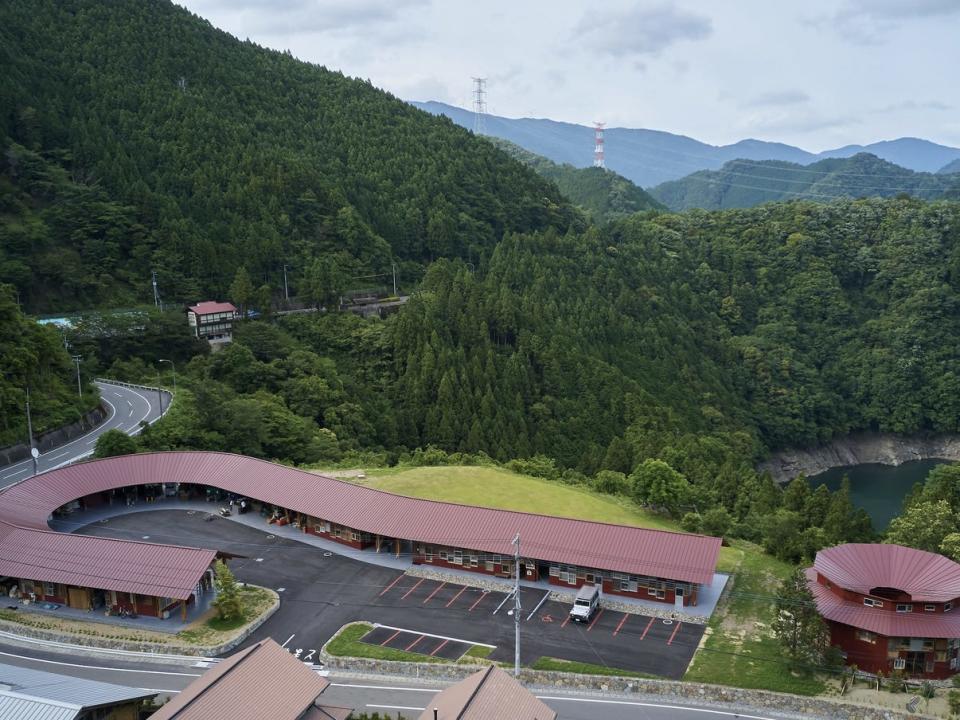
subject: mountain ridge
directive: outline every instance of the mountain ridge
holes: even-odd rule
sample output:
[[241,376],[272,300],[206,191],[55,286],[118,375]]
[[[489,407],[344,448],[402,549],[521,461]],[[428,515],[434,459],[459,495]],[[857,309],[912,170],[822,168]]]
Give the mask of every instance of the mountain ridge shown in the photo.
[[[832,157],[851,157],[859,152],[867,152],[911,170],[932,173],[960,157],[960,149],[917,138],[906,137],[862,145],[850,145],[814,153],[785,143],[747,138],[728,145],[712,145],[688,136],[653,129],[612,127],[606,129],[607,166],[642,187],[647,188],[684,177],[700,170],[715,170],[731,160],[781,160],[802,164],[808,164]],[[508,118],[489,114],[485,118],[486,133],[513,142],[530,151],[554,161],[584,167],[592,164],[593,128],[544,118]],[[431,114],[442,114],[464,127],[473,128],[473,111],[434,101],[410,103]]]

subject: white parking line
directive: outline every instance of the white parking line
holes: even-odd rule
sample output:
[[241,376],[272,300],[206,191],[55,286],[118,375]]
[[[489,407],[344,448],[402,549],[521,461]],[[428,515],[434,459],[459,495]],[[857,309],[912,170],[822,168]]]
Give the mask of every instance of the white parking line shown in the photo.
[[446,636],[428,633],[402,628],[374,623],[374,628],[381,628],[418,635],[460,643],[491,648],[496,648],[496,645],[494,645],[457,638]]
[[513,597],[514,593],[512,591],[507,594],[503,600],[492,613],[494,616],[500,610],[507,601]]
[[71,667],[122,672],[164,675],[179,676],[200,677],[201,674],[162,671],[146,670],[88,665],[43,659],[4,652],[0,652],[0,655],[33,662],[50,664]]
[[295,633],[294,633],[280,646],[282,647],[286,647],[289,642],[295,637]]
[[543,597],[533,610],[527,617],[526,620],[530,620],[534,615],[546,601],[550,597],[551,591],[549,590],[545,592]]
[[645,707],[674,710],[682,710],[686,712],[695,712],[741,718],[749,720],[776,720],[767,716],[755,716],[742,713],[693,707],[631,701],[625,701],[605,700],[589,698],[579,698],[556,696],[535,696],[540,700],[563,701],[585,703],[594,703],[627,706]]
[[425,709],[424,707],[400,706],[387,705],[373,704],[367,704],[366,707],[373,708],[387,709],[394,710],[402,710],[421,711]]
[[338,683],[331,683],[331,687],[338,687],[353,688],[373,690],[403,691],[410,692],[418,692],[436,694],[438,690],[434,689],[424,688],[413,688],[390,686],[375,686],[360,684]]

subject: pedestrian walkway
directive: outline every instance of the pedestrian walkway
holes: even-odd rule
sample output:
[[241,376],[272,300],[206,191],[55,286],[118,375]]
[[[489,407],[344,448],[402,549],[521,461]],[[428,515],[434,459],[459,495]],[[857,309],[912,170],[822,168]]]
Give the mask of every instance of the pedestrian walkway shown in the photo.
[[[304,532],[296,526],[270,524],[258,513],[253,511],[243,514],[233,513],[225,518],[284,539],[300,542],[327,552],[364,562],[406,572],[413,567],[407,555],[403,554],[398,558],[392,553],[358,549]],[[153,510],[180,510],[217,515],[223,503],[167,497],[150,502],[140,501],[131,505],[117,503],[74,513],[64,519],[55,519],[50,522],[51,528],[63,532],[72,532],[92,523],[103,523],[116,516]],[[701,586],[696,606],[676,608],[668,604],[612,594],[611,599],[656,615],[671,614],[705,617],[712,616],[728,578],[726,574],[715,573],[710,586]],[[497,587],[509,592],[513,588],[514,580],[431,565],[419,565],[420,569],[460,584],[487,587]],[[538,581],[520,580],[521,586],[543,591],[574,592],[576,588],[552,585],[544,578]],[[150,541],[147,528],[142,539]]]

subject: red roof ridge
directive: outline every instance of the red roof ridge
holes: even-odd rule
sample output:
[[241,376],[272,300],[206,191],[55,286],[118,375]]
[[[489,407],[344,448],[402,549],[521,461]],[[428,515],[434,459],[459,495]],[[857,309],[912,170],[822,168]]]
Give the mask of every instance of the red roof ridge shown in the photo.
[[[182,450],[172,451],[152,451],[135,454],[140,455],[163,455],[173,453],[182,454],[219,455],[253,461],[275,467],[283,468],[311,476],[323,478],[353,488],[362,488],[367,491],[393,497],[397,497],[440,505],[472,509],[478,508],[530,517],[546,517],[581,522],[610,527],[627,528],[664,534],[669,534],[715,540],[722,543],[722,538],[708,535],[677,530],[654,528],[628,524],[560,515],[539,513],[484,505],[474,505],[446,500],[441,500],[400,493],[351,482],[346,480],[275,461],[224,451]],[[75,467],[88,462],[106,461],[127,456],[115,456],[107,458],[98,459],[88,458],[71,466]]]

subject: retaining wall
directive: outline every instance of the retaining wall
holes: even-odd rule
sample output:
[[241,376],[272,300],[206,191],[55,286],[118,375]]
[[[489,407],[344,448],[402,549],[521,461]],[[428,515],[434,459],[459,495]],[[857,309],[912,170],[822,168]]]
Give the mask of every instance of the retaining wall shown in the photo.
[[[79,420],[69,424],[46,432],[35,437],[35,445],[42,455],[54,448],[86,433],[104,421],[109,413],[101,401],[98,406],[84,414]],[[25,443],[21,443],[0,449],[0,466],[15,463],[30,457],[30,446]]]

